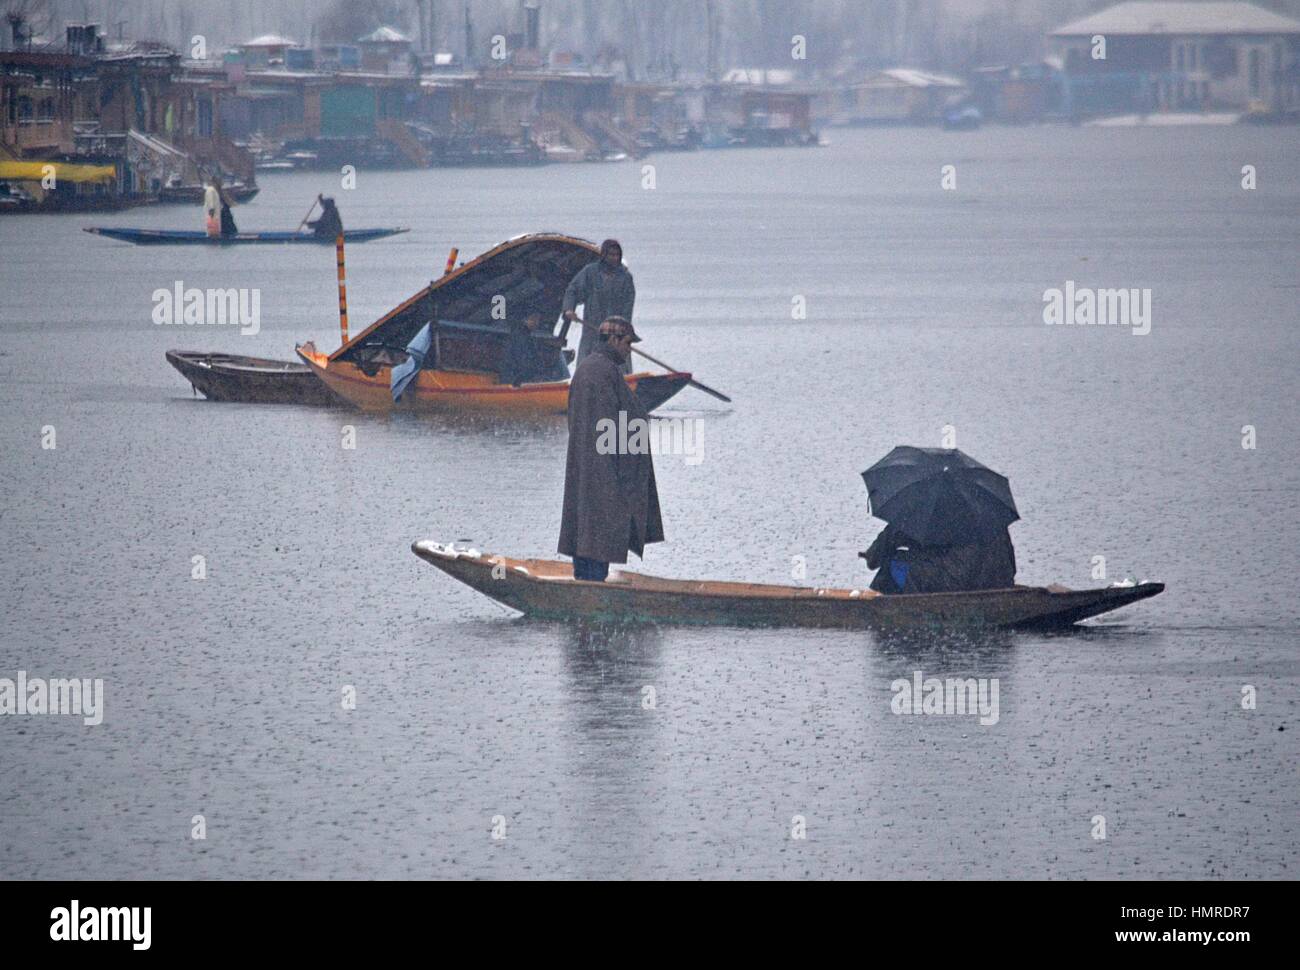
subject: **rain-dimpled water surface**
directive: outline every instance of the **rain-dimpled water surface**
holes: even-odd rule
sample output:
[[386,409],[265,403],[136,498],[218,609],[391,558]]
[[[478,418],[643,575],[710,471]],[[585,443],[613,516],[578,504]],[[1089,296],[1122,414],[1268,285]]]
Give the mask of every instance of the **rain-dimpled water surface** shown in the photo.
[[[412,233],[347,251],[352,332],[440,275],[450,246],[467,258],[517,233],[545,230],[621,239],[638,286],[637,325],[650,352],[732,395],[734,407],[686,389],[660,413],[703,421],[703,461],[662,454],[655,463],[668,540],[631,567],[662,575],[788,583],[802,556],[808,585],[863,586],[870,577],[858,555],[875,533],[859,473],[898,443],[937,445],[949,425],[962,449],[1010,477],[1023,519],[1013,526],[1021,582],[1086,587],[1132,578],[1167,582],[1166,593],[1065,635],[885,636],[865,632],[652,628],[612,631],[524,621],[413,557],[409,543],[427,537],[525,557],[554,554],[563,483],[564,422],[526,426],[203,401],[162,358],[173,346],[291,359],[295,342],[338,343],[334,253],[318,247],[138,248],[81,233],[89,223],[198,229],[197,208],[0,218],[0,367],[3,422],[0,676],[103,678],[103,724],[66,716],[0,717],[0,870],[6,878],[593,877],[1294,877],[1297,843],[1298,452],[1295,372],[1300,341],[1300,188],[1294,128],[1137,128],[832,131],[830,147],[659,155],[649,190],[640,162],[505,169],[361,173],[352,192],[328,174],[265,175],[258,199],[235,210],[242,230],[293,228],[317,192],[334,192],[348,226],[410,225]],[[184,286],[260,288],[260,332],[152,323],[153,290]],[[1043,292],[1066,285],[1151,289],[1152,329],[1045,326]],[[923,676],[998,678],[999,719],[893,714],[891,682]],[[1256,166],[1258,188],[1242,189],[1242,166]],[[956,189],[940,188],[943,165],[955,165]]]

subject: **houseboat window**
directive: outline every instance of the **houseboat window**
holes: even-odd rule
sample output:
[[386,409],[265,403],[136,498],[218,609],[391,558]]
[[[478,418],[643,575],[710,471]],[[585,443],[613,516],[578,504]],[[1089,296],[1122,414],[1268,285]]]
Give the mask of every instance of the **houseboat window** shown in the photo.
[[1222,37],[1216,38],[1206,45],[1202,58],[1202,62],[1215,79],[1238,75],[1237,48],[1228,44]]
[[30,122],[33,117],[33,109],[31,97],[21,96],[18,100],[18,118],[20,122]]
[[1252,48],[1249,55],[1248,67],[1249,77],[1249,91],[1252,96],[1259,96],[1261,85],[1261,56],[1259,48]]
[[38,121],[53,121],[55,117],[55,102],[53,98],[44,98],[39,102],[38,117]]

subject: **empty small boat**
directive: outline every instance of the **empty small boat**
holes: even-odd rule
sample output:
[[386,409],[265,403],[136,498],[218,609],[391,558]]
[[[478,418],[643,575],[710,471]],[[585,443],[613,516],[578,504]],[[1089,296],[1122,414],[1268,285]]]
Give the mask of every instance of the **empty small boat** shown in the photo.
[[317,379],[309,367],[301,363],[226,354],[170,350],[166,352],[166,360],[181,373],[195,389],[210,400],[247,403],[286,403],[331,406],[338,406],[346,404]]

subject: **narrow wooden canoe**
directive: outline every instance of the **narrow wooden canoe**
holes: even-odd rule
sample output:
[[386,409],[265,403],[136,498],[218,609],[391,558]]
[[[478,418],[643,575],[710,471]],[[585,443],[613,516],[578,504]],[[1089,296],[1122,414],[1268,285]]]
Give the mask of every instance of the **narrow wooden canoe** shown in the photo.
[[614,623],[886,629],[1061,628],[1161,593],[1165,585],[1157,583],[1083,590],[1015,586],[1009,589],[954,593],[886,595],[863,589],[831,589],[730,582],[667,579],[626,571],[613,572],[605,583],[574,580],[571,563],[553,560],[517,559],[469,549],[461,550],[426,540],[413,543],[412,551],[427,562],[487,596],[530,617],[560,620],[587,620]]
[[[334,245],[335,239],[319,238],[313,234],[286,231],[270,232],[247,232],[225,237],[213,237],[200,230],[161,230],[107,227],[85,227],[86,232],[139,245],[200,245],[223,246],[246,244],[295,244]],[[345,230],[345,243],[360,243],[408,232],[406,227]]]
[[[386,412],[396,410],[441,413],[468,413],[514,417],[562,414],[566,412],[569,381],[556,381],[516,386],[501,383],[490,373],[434,370],[421,370],[397,405],[392,400],[390,366],[378,365],[363,370],[361,365],[349,360],[332,360],[309,342],[296,348],[298,355],[330,390],[362,410]],[[667,374],[632,374],[625,378],[630,388],[640,396],[643,382],[645,386],[644,406],[652,411],[686,386],[692,376],[687,373],[672,372]]]
[[302,363],[258,358],[227,354],[168,350],[165,358],[201,393],[209,400],[248,403],[286,403],[331,406],[347,405],[317,379],[310,367]]

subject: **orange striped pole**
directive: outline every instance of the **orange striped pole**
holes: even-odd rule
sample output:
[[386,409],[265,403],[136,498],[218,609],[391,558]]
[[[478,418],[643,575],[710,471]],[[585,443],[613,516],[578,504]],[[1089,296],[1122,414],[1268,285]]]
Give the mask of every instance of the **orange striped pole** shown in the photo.
[[450,252],[444,270],[444,275],[450,274],[454,270],[456,261],[458,256],[458,248],[453,247]]
[[342,345],[347,343],[349,338],[348,327],[344,247],[344,237],[341,232],[336,238],[337,269],[339,296],[339,310]]

